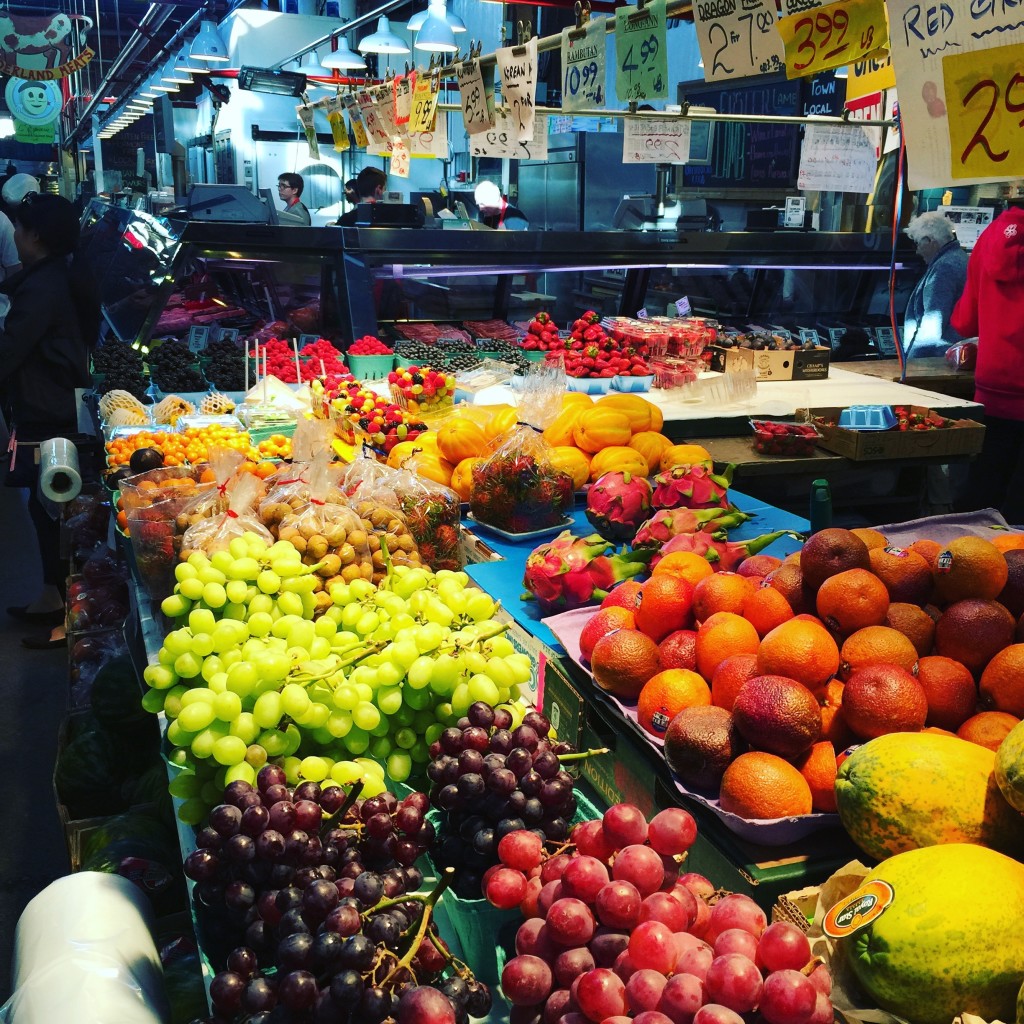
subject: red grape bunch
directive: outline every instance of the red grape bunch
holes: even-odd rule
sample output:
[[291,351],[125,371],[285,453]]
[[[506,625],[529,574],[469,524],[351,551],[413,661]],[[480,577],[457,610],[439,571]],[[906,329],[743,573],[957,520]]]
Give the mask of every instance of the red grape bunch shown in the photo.
[[195,882],[194,896],[203,933],[235,948],[223,959],[211,948],[211,958],[224,964],[209,986],[215,1024],[382,1024],[467,1024],[469,1017],[487,1014],[491,999],[489,990],[448,953],[433,924],[432,909],[448,879],[427,895],[420,893],[424,877],[414,862],[433,842],[434,828],[424,817],[429,805],[425,793],[413,793],[400,801],[389,792],[360,801],[356,792],[306,781],[292,790],[279,767],[269,764],[260,770],[255,788],[240,780],[230,784],[197,837],[197,848],[185,860],[185,874]]
[[806,934],[786,921],[768,925],[764,912],[747,895],[718,895],[711,881],[695,873],[679,874],[680,861],[698,835],[693,817],[680,807],[663,810],[648,822],[639,808],[623,803],[610,808],[602,819],[577,824],[570,838],[575,847],[545,858],[542,845],[530,831],[511,832],[498,843],[499,864],[484,879],[485,894],[495,907],[520,907],[526,919],[516,934],[515,956],[504,965],[500,986],[512,1007],[510,1024],[741,1024],[756,1010],[762,1024],[832,1024],[831,981],[827,968],[813,957]]
[[438,844],[432,854],[439,866],[457,868],[452,890],[464,899],[480,898],[483,871],[498,862],[498,845],[508,833],[529,829],[538,842],[566,840],[576,807],[573,779],[560,763],[560,756],[574,752],[572,745],[549,741],[550,722],[538,712],[526,713],[520,726],[512,730],[512,716],[507,710],[476,701],[457,727],[447,728],[430,748],[432,760],[426,772],[432,784],[429,802],[441,812]]

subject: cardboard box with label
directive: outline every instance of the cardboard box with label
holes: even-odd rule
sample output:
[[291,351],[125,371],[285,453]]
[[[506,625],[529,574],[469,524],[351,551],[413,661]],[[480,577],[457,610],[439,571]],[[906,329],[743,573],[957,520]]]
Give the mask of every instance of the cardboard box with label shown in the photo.
[[824,379],[828,377],[831,352],[829,348],[821,346],[810,349],[779,350],[734,348],[724,348],[712,345],[708,350],[711,354],[710,369],[719,372],[728,372],[735,369],[754,369],[757,381],[780,381]]

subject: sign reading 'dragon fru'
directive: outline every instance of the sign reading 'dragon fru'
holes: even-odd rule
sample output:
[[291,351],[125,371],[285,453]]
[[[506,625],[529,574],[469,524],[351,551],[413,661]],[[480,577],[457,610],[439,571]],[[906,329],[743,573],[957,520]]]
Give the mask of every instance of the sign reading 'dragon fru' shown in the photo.
[[[56,81],[83,69],[96,54],[84,44],[84,35],[92,26],[92,20],[83,16],[70,16],[65,13],[37,16],[14,15],[5,10],[0,15],[0,74],[32,81]],[[81,47],[77,56],[71,57],[76,34]]]
[[907,150],[909,187],[915,190],[957,184],[994,182],[1024,175],[1024,134],[1019,126],[1024,103],[1024,23],[1021,4],[1004,0],[889,0],[890,42]]
[[704,66],[704,80],[711,82],[783,71],[785,60],[784,47],[776,26],[775,4],[766,0],[694,0],[693,9],[698,41]]

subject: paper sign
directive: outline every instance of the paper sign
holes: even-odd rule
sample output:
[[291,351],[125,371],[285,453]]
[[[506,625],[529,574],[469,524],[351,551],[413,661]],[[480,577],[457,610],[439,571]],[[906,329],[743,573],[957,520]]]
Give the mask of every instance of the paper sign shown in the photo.
[[681,317],[688,316],[691,312],[691,305],[688,297],[684,296],[676,300],[675,305],[677,315]]
[[494,51],[501,82],[503,107],[509,114],[516,131],[516,141],[532,139],[533,134],[536,100],[538,40],[535,36],[522,46],[500,48]]
[[[460,100],[464,124],[468,135],[472,136],[495,128],[495,114],[493,98],[493,86],[488,89],[479,60],[473,59],[460,62],[456,68],[456,76],[460,93]],[[488,67],[488,75],[493,83],[493,68]]]
[[766,0],[695,0],[692,7],[704,69],[704,79],[709,82],[733,79],[781,71],[786,60],[782,40],[776,28],[775,4]]
[[408,75],[398,76],[393,81],[393,94],[396,125],[405,125],[409,122],[411,111],[413,88],[417,72],[413,72]]
[[357,95],[358,99],[360,116],[364,125],[368,139],[376,145],[390,145],[390,138],[385,128],[372,90],[361,90]]
[[411,157],[428,157],[447,160],[448,154],[447,117],[436,117],[432,130],[409,134],[407,142]]
[[394,140],[389,168],[389,174],[399,177],[409,178],[410,152],[406,138],[399,137]]
[[[901,117],[907,151],[909,188],[946,187],[954,180],[961,184],[1003,181],[1020,173],[1020,140],[1013,144],[1009,124],[1019,124],[1020,114],[1010,117],[1024,99],[1024,85],[1009,72],[1006,56],[1016,50],[1016,72],[1022,72],[1021,54],[1024,50],[1024,22],[1019,4],[946,0],[937,6],[917,0],[892,0],[888,5],[891,24],[891,55],[895,67]],[[948,82],[956,91],[947,93],[946,61],[955,56],[963,58],[949,63]]]
[[343,101],[349,117],[349,122],[357,147],[365,149],[368,145],[368,136],[361,115],[357,97],[351,94],[344,97]]
[[319,147],[314,122],[314,112],[311,106],[305,105],[296,106],[297,115],[304,132],[307,143],[310,159],[319,159]]
[[949,116],[952,179],[974,181],[997,173],[1006,179],[1024,175],[1024,134],[1020,115],[1024,108],[1024,49],[1019,43],[970,52],[945,55],[942,60],[943,81]]
[[404,134],[405,128],[397,124],[393,90],[387,82],[382,84],[370,87],[367,91],[374,101],[376,112],[380,120],[381,127],[387,139],[392,139],[395,135]]
[[301,351],[307,345],[315,345],[319,340],[319,334],[308,333],[306,334],[300,334],[297,344],[297,348]]
[[802,344],[806,344],[810,343],[816,347],[820,345],[819,335],[816,329],[804,328],[799,328],[799,337]]
[[942,213],[951,223],[954,227],[957,239],[962,247],[971,250],[981,234],[993,219],[994,210],[990,207],[950,206],[940,206],[937,211]]
[[648,313],[646,308],[641,308],[637,313],[637,318],[642,320],[644,319],[648,319]]
[[667,99],[669,95],[667,56],[665,0],[652,0],[641,9],[633,6],[619,7],[615,13],[616,77],[616,94],[621,101],[659,99]]
[[421,132],[428,132],[433,129],[436,116],[436,110],[439,92],[439,75],[420,74],[416,76],[411,103],[411,110],[408,127],[410,135]]
[[626,116],[624,120],[623,145],[623,163],[670,163],[681,164],[687,161],[689,150],[691,123],[687,118],[642,118]]
[[787,78],[810,76],[824,70],[840,67],[865,58],[888,45],[888,24],[883,0],[842,0],[809,11],[782,18],[778,23],[778,29],[785,45]]
[[189,331],[188,344],[189,350],[195,354],[206,349],[209,340],[210,330],[210,326],[192,326]]
[[869,58],[851,63],[849,67],[846,91],[846,100],[847,106],[853,101],[895,86],[895,72],[890,57],[887,52],[885,55]]
[[603,108],[606,104],[604,86],[606,79],[606,18],[592,18],[582,29],[564,28],[561,37],[561,65],[563,69],[562,110],[567,112],[585,109]]
[[810,123],[805,126],[798,173],[797,187],[802,190],[812,190],[869,193],[873,192],[878,158],[876,145],[860,125],[823,125]]
[[543,160],[547,158],[547,117],[537,118],[534,123],[534,136],[528,141],[515,141],[515,127],[509,114],[500,108],[495,111],[495,125],[493,129],[472,136],[469,140],[470,156],[504,158],[520,160]]
[[893,328],[880,326],[875,328],[876,344],[881,354],[888,357],[896,356],[896,346]]

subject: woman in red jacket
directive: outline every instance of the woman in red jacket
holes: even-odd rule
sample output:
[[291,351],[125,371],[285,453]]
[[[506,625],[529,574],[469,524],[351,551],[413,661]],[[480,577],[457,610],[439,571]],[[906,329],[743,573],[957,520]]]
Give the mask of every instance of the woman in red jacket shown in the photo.
[[952,327],[963,337],[978,337],[977,365],[975,371],[975,400],[984,406],[986,433],[982,452],[971,464],[967,489],[957,506],[966,509],[997,508],[1011,524],[1024,524],[1024,197],[1016,200],[980,236],[969,258],[966,287],[951,316]]

